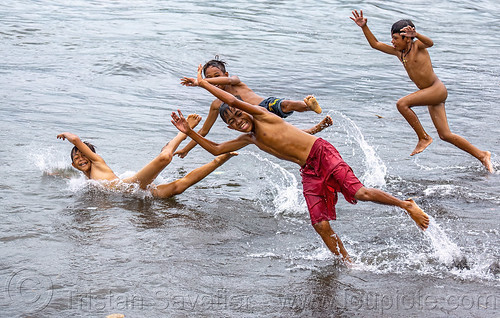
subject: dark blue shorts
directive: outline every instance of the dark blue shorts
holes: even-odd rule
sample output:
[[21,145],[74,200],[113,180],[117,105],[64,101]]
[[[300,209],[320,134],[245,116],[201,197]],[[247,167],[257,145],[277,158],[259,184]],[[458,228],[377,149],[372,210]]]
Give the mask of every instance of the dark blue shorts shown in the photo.
[[[270,97],[265,99],[258,105],[265,108],[270,112],[275,114],[282,118],[286,118],[287,117],[293,113],[293,111],[287,112],[283,112],[281,108],[281,104],[284,99],[280,98]],[[235,95],[235,97],[241,100],[240,96]],[[226,103],[222,103],[222,105],[227,105]]]
[[277,115],[282,118],[286,118],[287,117],[293,113],[293,111],[287,112],[283,112],[281,108],[281,104],[284,99],[282,99],[274,97],[270,97],[265,99],[258,105],[265,108],[269,111]]

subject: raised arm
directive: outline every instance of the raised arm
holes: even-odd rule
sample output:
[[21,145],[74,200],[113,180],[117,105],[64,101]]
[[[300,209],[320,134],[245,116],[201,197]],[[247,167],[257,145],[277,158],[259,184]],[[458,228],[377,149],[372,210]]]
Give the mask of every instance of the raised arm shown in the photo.
[[252,115],[258,115],[266,113],[267,111],[265,108],[258,106],[250,104],[246,102],[240,100],[233,95],[211,84],[206,80],[202,76],[202,68],[201,63],[198,68],[198,72],[197,81],[199,86],[204,88],[211,93],[220,100],[232,107],[237,108],[246,112]]
[[94,162],[98,161],[102,161],[102,158],[91,150],[84,142],[82,142],[80,138],[76,135],[68,132],[65,132],[58,135],[57,134],[57,139],[61,139],[64,140],[66,139],[79,149],[78,150],[91,161]]
[[195,141],[201,146],[213,155],[217,155],[238,150],[252,143],[251,139],[248,135],[244,134],[233,140],[225,142],[219,144],[209,140],[205,138],[190,128],[190,127],[180,110],[178,110],[178,114],[172,111],[172,122],[175,127],[180,131],[187,135]]
[[371,31],[367,25],[367,18],[363,17],[363,13],[362,9],[358,14],[358,10],[352,11],[353,17],[349,18],[354,21],[362,30],[367,40],[371,47],[378,50],[388,54],[394,55],[398,55],[398,51],[393,47],[387,44],[378,41]]

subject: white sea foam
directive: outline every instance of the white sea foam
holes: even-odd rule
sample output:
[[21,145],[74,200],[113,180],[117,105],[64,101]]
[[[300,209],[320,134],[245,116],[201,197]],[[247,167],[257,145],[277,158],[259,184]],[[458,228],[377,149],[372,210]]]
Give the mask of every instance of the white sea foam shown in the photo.
[[428,196],[435,193],[439,193],[443,195],[448,195],[453,193],[458,187],[454,185],[433,185],[428,187],[424,190],[424,194],[427,196]]

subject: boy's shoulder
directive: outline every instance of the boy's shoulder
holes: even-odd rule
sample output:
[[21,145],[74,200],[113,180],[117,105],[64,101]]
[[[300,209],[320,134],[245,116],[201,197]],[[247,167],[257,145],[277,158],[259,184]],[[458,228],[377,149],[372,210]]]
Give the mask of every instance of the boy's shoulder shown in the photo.
[[218,110],[222,104],[223,102],[220,100],[216,98],[216,99],[212,101],[211,106],[211,108],[216,109]]

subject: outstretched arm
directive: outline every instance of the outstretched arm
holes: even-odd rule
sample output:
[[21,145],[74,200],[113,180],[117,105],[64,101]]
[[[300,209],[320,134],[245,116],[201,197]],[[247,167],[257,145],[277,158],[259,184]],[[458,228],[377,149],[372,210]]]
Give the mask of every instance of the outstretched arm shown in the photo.
[[241,135],[236,139],[218,144],[205,138],[190,128],[190,127],[179,109],[177,114],[172,111],[172,122],[175,127],[187,135],[195,141],[201,146],[209,152],[214,155],[218,155],[229,152],[235,151],[240,149],[251,143],[251,137],[245,134]]
[[61,139],[64,140],[66,139],[78,148],[81,152],[84,155],[91,161],[93,162],[102,160],[102,158],[91,150],[84,142],[82,142],[78,136],[74,134],[67,132],[65,132],[58,135],[57,134],[57,139]]
[[[204,79],[208,82],[213,85],[236,85],[241,83],[241,82],[238,76],[233,76],[229,77],[225,76],[219,76],[221,77],[206,78]],[[188,86],[199,86],[198,80],[194,78],[183,77],[181,80],[181,85]]]
[[246,112],[252,115],[258,115],[266,113],[267,111],[265,108],[258,106],[250,104],[246,102],[240,100],[233,95],[211,84],[206,80],[202,76],[202,68],[201,63],[198,68],[198,72],[197,81],[199,86],[204,88],[211,93],[216,97],[222,101],[230,106],[237,108]]
[[398,54],[397,50],[393,47],[387,44],[378,41],[371,31],[367,25],[367,18],[363,17],[363,12],[361,9],[359,14],[357,10],[352,11],[353,17],[349,18],[354,21],[362,30],[365,36],[371,47],[378,50],[388,54],[394,55]]

